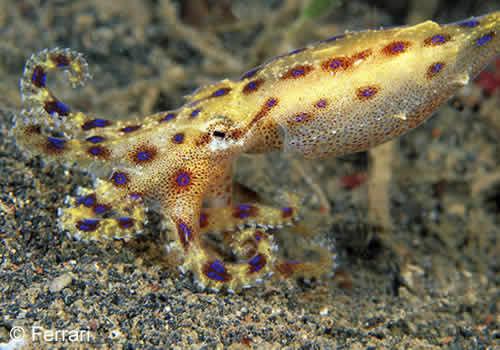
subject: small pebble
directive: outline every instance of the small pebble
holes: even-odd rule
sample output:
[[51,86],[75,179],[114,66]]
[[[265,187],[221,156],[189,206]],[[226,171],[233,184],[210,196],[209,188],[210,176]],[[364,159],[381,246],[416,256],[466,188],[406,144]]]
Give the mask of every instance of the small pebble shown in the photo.
[[66,273],[56,278],[50,282],[48,288],[51,293],[55,293],[60,291],[66,287],[72,282],[73,278],[73,277],[70,273]]

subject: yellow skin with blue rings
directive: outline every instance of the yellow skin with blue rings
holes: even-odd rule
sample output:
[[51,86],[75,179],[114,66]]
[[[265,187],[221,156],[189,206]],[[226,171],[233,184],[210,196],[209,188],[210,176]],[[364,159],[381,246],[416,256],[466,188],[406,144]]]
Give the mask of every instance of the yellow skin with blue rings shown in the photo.
[[[280,259],[276,252],[277,246],[269,229],[293,224],[299,211],[299,200],[291,193],[281,209],[257,203],[233,203],[231,165],[240,154],[279,151],[296,152],[308,158],[322,158],[366,150],[392,139],[421,124],[442,104],[483,69],[500,51],[500,12],[490,14],[446,25],[428,21],[414,26],[346,33],[280,56],[246,73],[238,80],[224,80],[197,90],[181,108],[132,120],[120,121],[97,118],[72,110],[56,98],[46,85],[47,73],[60,67],[67,70],[72,86],[83,84],[89,77],[87,64],[80,53],[67,49],[44,50],[28,59],[20,84],[25,107],[15,118],[14,133],[20,145],[47,160],[55,160],[84,168],[91,164],[100,171],[94,189],[84,189],[73,201],[73,207],[64,209],[59,219],[62,227],[73,237],[88,241],[131,238],[143,228],[146,207],[159,211],[170,234],[168,247],[182,256],[181,271],[192,271],[197,282],[203,287],[232,290],[249,286],[274,272],[285,276],[315,270],[328,270],[331,262],[305,263]],[[223,243],[231,252],[231,259],[203,243],[202,234],[219,231],[223,236]]]

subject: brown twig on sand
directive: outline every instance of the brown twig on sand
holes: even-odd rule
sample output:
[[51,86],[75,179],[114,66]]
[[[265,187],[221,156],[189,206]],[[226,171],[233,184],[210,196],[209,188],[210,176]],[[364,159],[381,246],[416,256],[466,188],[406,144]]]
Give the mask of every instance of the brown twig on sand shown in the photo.
[[192,27],[186,25],[179,20],[179,18],[176,7],[168,0],[161,3],[160,10],[162,12],[162,16],[168,24],[168,30],[165,31],[165,34],[170,37],[180,38],[199,50],[203,55],[217,62],[221,62],[225,73],[228,74],[232,72],[240,72],[245,68],[240,59],[232,55],[222,47],[218,38],[214,35],[206,31],[202,33]]
[[370,150],[370,155],[372,159],[372,166],[368,182],[369,220],[377,223],[385,229],[388,229],[392,227],[392,221],[390,215],[390,205],[389,190],[392,174],[392,163],[393,157],[394,141],[391,141]]
[[311,176],[307,174],[302,165],[302,163],[295,159],[291,159],[291,164],[294,170],[300,174],[300,175],[311,188],[312,190],[317,196],[321,206],[321,213],[325,214],[330,212],[330,205],[326,195],[321,187],[311,179]]

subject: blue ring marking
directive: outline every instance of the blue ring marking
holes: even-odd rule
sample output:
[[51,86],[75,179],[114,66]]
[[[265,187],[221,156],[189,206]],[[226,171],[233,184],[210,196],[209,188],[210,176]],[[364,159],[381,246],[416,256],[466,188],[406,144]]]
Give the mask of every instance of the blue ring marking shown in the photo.
[[91,123],[96,127],[103,127],[107,125],[107,121],[105,120],[100,119],[96,119]]
[[260,264],[262,265],[259,265],[255,267],[254,266],[253,272],[257,272],[265,265]]
[[441,71],[442,67],[442,64],[440,63],[438,63],[434,65],[433,70],[435,73],[439,73],[437,72]]
[[395,46],[394,46],[392,50],[396,52],[399,52],[404,50],[404,45],[400,44],[399,44]]
[[242,210],[246,210],[251,208],[251,206],[246,204],[241,204],[237,206],[237,209]]
[[60,139],[49,137],[47,137],[48,141],[51,142],[52,145],[58,148],[64,148],[64,145],[66,141],[64,139]]
[[168,113],[161,121],[163,122],[168,121],[174,118],[175,118],[176,115],[173,113]]
[[270,99],[272,100],[268,101],[267,106],[269,107],[273,107],[275,105],[276,101],[275,99]]
[[260,261],[260,255],[257,255],[248,262],[252,265],[255,265],[259,263]]
[[131,125],[133,126],[128,126],[121,129],[120,130],[120,131],[125,132],[132,132],[137,130],[142,126],[138,125]]
[[94,203],[94,199],[90,196],[88,196],[83,198],[83,204],[87,207],[91,207]]
[[457,24],[463,27],[468,27],[470,28],[475,27],[479,25],[479,22],[474,20],[465,20],[467,21],[458,22]]
[[438,35],[434,36],[431,40],[432,42],[437,43],[443,43],[445,41],[445,37],[442,35]]
[[125,175],[121,173],[115,173],[115,174],[113,178],[115,182],[116,183],[120,185],[125,184],[127,180]]
[[145,152],[140,152],[137,154],[137,158],[140,160],[146,160],[150,158],[150,157],[149,153]]
[[37,77],[38,71],[37,69],[34,69],[32,76],[32,81],[35,82],[36,82],[37,78],[36,80]]
[[183,142],[182,141],[184,137],[184,135],[182,134],[178,134],[174,136],[174,141],[177,143]]
[[295,118],[295,120],[299,122],[304,120],[308,118],[308,115],[304,113],[300,115]]
[[188,174],[186,173],[181,173],[177,178],[177,183],[181,186],[185,186],[189,184],[190,182],[190,178]]
[[184,234],[189,238],[191,237],[191,232],[189,228],[184,223],[180,223],[178,224]]
[[130,194],[129,197],[135,200],[139,200],[143,198],[138,194]]
[[479,39],[478,40],[477,44],[479,45],[477,46],[481,46],[485,44],[492,39],[492,35],[490,34],[488,34],[484,36]]
[[[32,76],[32,81],[35,83],[37,83],[37,79],[39,71],[40,70],[43,72],[43,70],[41,67],[37,66],[34,70]],[[41,86],[45,86],[46,84],[47,73],[44,73],[43,74],[40,81]]]
[[95,207],[94,210],[97,213],[102,213],[106,211],[107,209],[107,207],[102,205],[99,205]]
[[260,70],[260,67],[257,67],[253,69],[248,71],[249,72],[244,73],[240,78],[240,80],[243,80],[256,74],[255,73]]
[[103,141],[104,139],[103,137],[97,136],[94,136],[87,138],[87,142],[88,141],[92,143],[98,143]]
[[98,147],[94,147],[90,149],[90,153],[94,155],[99,155],[101,153],[101,149]]
[[257,272],[258,271],[264,267],[264,263],[261,260],[261,256],[259,255],[257,255],[249,261],[249,264],[252,265],[252,270],[253,272]]
[[363,91],[363,96],[367,97],[371,97],[374,93],[375,92],[374,89],[370,88],[368,88]]
[[306,48],[298,48],[300,49],[296,49],[288,53],[287,56],[290,56],[295,54],[306,50]]
[[76,199],[76,203],[79,204],[85,203],[83,202],[88,198],[92,196],[93,195],[86,195],[88,196],[84,196]]
[[249,216],[249,214],[245,212],[240,213],[238,214],[238,218],[242,219],[250,217]]
[[323,100],[319,101],[316,105],[318,107],[322,108],[327,106],[327,101]]
[[210,271],[206,273],[207,277],[211,278],[212,279],[220,281],[224,281],[224,280],[220,275],[215,272]]
[[260,235],[256,234],[258,235],[255,235],[255,239],[258,241],[260,241],[261,237],[260,239]]
[[226,94],[229,91],[225,88],[222,88],[218,90],[214,93],[215,98],[216,97],[218,97]]
[[71,109],[70,108],[61,102],[60,101],[56,101],[57,107],[63,112],[67,112]]
[[109,121],[108,121],[101,119],[92,119],[94,120],[89,120],[85,122],[82,126],[83,130],[89,130],[98,127],[104,127],[110,124]]
[[333,61],[330,65],[330,66],[332,69],[336,69],[340,67],[341,66],[341,62],[337,60]]
[[255,82],[251,82],[247,85],[247,89],[255,89],[257,84]]
[[78,229],[83,231],[87,231],[90,230],[90,227],[87,225],[83,223],[78,223],[77,226]]
[[82,221],[86,224],[90,225],[94,225],[98,223],[98,220],[94,219],[85,219]]
[[210,268],[215,271],[223,273],[226,271],[223,265],[219,260],[215,260],[212,264],[211,262]]
[[71,109],[60,101],[55,101],[56,109],[53,109],[49,111],[49,114],[52,115],[57,112],[57,113],[62,114],[66,113]]
[[293,209],[290,207],[282,207],[281,210],[285,212],[289,212]]
[[193,111],[192,111],[190,116],[193,117],[195,117],[199,114],[200,110],[201,109],[197,109]]
[[295,76],[299,76],[305,73],[304,72],[304,71],[300,69],[297,69],[293,71],[292,75]]
[[120,217],[122,218],[118,218],[118,219],[120,223],[121,228],[122,228],[126,229],[131,227],[133,225],[133,221],[130,218],[126,217]]

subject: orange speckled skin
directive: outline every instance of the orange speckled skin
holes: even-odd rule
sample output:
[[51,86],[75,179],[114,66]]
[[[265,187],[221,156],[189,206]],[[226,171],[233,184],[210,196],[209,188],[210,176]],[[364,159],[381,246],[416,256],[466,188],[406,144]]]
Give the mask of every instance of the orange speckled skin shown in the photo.
[[[292,195],[284,208],[272,208],[256,203],[233,205],[231,195],[231,164],[240,154],[281,150],[300,153],[309,158],[332,156],[365,150],[389,140],[422,123],[459,88],[466,84],[500,52],[500,12],[448,25],[439,25],[430,21],[415,26],[350,33],[324,41],[276,58],[244,75],[238,80],[224,80],[198,90],[178,110],[159,113],[132,121],[113,121],[93,118],[72,110],[54,97],[46,87],[46,73],[58,67],[67,67],[72,85],[83,83],[88,76],[86,63],[80,54],[70,50],[45,50],[29,59],[21,83],[21,92],[27,107],[16,118],[15,134],[21,144],[45,158],[85,166],[91,163],[107,171],[94,190],[82,190],[73,207],[63,210],[60,223],[72,236],[87,240],[95,240],[130,237],[141,230],[146,207],[158,209],[171,233],[168,248],[180,252],[184,261],[181,270],[192,270],[201,286],[217,289],[225,285],[229,290],[247,285],[275,271],[286,275],[315,268],[304,263],[277,261],[272,235],[265,229],[292,224],[298,214],[297,201]],[[224,242],[231,250],[231,261],[221,253],[204,245],[201,238],[202,233],[222,232]]]

